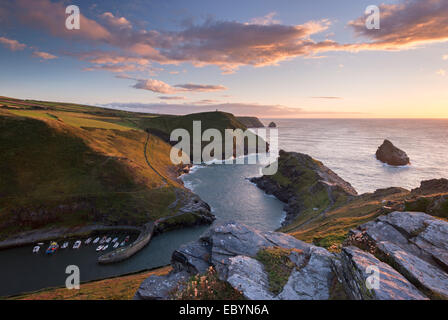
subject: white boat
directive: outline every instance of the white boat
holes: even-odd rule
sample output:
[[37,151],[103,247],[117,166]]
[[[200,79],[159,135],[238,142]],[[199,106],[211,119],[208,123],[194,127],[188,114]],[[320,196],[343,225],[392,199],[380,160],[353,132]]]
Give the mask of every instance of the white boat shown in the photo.
[[33,249],[33,253],[38,253],[40,249],[40,246],[35,246]]
[[96,250],[97,252],[102,250],[104,246],[103,245],[99,245]]
[[112,239],[113,238],[109,237],[106,239],[106,243],[110,243]]
[[98,243],[103,244],[106,242],[107,238],[105,235],[103,238],[101,238],[100,242]]
[[118,247],[120,243],[118,241],[114,243],[116,244],[113,245],[113,248],[117,248]]
[[102,251],[106,251],[104,250],[108,249],[109,245],[106,244],[102,249]]
[[118,237],[115,237],[112,241],[112,243],[114,243],[118,241]]
[[43,242],[39,242],[38,244],[39,246],[43,246],[45,244]]
[[100,238],[98,237],[94,239],[93,244],[97,244],[99,242]]
[[124,246],[125,245],[125,241],[122,241],[120,245],[120,246]]
[[61,249],[64,249],[68,247],[69,246],[69,242],[64,242],[61,247]]
[[79,249],[82,243],[81,240],[77,240],[73,246],[73,249]]
[[92,239],[93,238],[87,238],[89,239],[85,240],[85,244],[88,245],[91,243]]

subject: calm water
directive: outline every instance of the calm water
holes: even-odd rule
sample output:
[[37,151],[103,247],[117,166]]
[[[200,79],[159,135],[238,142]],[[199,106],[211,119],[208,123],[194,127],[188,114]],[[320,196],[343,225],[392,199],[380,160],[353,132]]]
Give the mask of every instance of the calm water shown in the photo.
[[[422,179],[448,177],[448,120],[330,120],[324,119],[314,120],[304,119],[302,120],[275,120],[279,130],[279,147],[285,150],[306,153],[321,161],[354,186],[360,193],[372,191],[378,188],[393,186],[412,188],[417,187]],[[61,251],[52,257],[31,254],[32,246],[8,250],[0,251],[0,296],[35,290],[51,286],[64,286],[66,276],[65,269],[68,264],[79,265],[81,272],[81,281],[85,281],[109,277],[164,265],[169,263],[172,251],[184,243],[197,239],[208,227],[202,227],[174,231],[155,237],[148,246],[129,260],[114,265],[102,266],[96,264],[97,254],[93,247],[82,247],[79,251],[73,250]],[[213,165],[196,166],[191,174],[182,177],[186,185],[210,205],[218,220],[231,220],[241,222],[265,230],[273,230],[280,226],[283,215],[282,209],[283,204],[274,198],[266,195],[245,178],[259,175],[259,165]],[[412,162],[410,166],[395,168],[383,164],[376,160],[374,155],[377,148],[386,137],[397,146],[407,152]],[[271,119],[266,119],[262,121],[268,124]]]
[[[410,188],[418,187],[421,180],[436,178],[448,178],[448,120],[384,120],[376,119],[372,120],[318,119],[283,120],[277,119],[262,119],[265,124],[275,121],[278,126],[279,134],[279,147],[287,151],[294,151],[308,154],[319,160],[353,185],[359,193],[370,192],[380,188],[395,186]],[[406,152],[412,161],[410,166],[396,168],[385,165],[375,159],[375,153],[377,148],[385,138],[389,139],[398,147]]]
[[[236,164],[231,165],[211,164],[212,165],[196,166],[191,174],[182,176],[185,186],[201,197],[206,202],[211,206],[213,212],[217,218],[216,222],[225,221],[235,221],[250,225],[261,230],[274,230],[280,227],[281,222],[284,216],[283,211],[284,204],[272,196],[267,195],[248,180],[249,177],[260,176],[259,172],[262,166],[253,164]],[[244,157],[247,163],[249,157]],[[249,156],[253,159],[256,156]]]

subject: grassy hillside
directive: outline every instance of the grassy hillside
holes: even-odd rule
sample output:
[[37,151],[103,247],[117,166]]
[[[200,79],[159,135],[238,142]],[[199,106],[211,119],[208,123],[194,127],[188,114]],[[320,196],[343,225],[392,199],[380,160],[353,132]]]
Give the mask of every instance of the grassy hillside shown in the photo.
[[[56,225],[73,226],[99,222],[109,224],[128,224],[137,225],[174,214],[183,201],[175,201],[183,187],[177,179],[179,168],[172,164],[169,157],[171,146],[164,139],[146,132],[149,127],[168,133],[174,128],[185,128],[191,131],[192,119],[202,120],[204,127],[233,128],[246,128],[230,114],[212,113],[184,116],[159,116],[64,103],[35,101],[0,97],[0,145],[2,149],[0,155],[0,239],[22,231]],[[147,150],[145,155],[145,145],[149,137]],[[148,166],[147,159],[151,163],[153,169]]]
[[47,289],[34,293],[33,293],[11,298],[15,300],[131,300],[135,294],[142,281],[152,275],[166,275],[171,269],[171,267],[165,267],[151,271],[143,272],[131,275],[90,282],[82,284],[81,285],[79,290],[69,290],[65,288]]

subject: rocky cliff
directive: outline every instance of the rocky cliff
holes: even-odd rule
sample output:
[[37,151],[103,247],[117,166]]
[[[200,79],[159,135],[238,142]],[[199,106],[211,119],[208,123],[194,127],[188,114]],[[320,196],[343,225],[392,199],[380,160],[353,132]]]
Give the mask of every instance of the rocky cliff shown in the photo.
[[334,208],[346,203],[357,195],[356,190],[346,181],[320,162],[305,154],[280,150],[278,161],[278,170],[276,174],[269,176],[267,175],[260,177],[253,178],[250,180],[267,193],[275,196],[280,200],[286,203],[285,208],[286,218],[283,224],[285,226],[294,223],[304,223],[311,218],[325,213]]
[[[241,224],[227,223],[212,228],[197,241],[182,246],[172,254],[172,263],[173,271],[167,275],[159,276],[151,276],[142,283],[135,296],[136,299],[171,299],[179,296],[179,292],[191,289],[197,296],[200,289],[210,290],[210,284],[201,287],[202,280],[207,284],[207,275],[210,269],[214,269],[223,287],[229,286],[245,299],[319,300],[331,299],[406,300],[448,299],[448,244],[448,222],[441,220],[420,212],[393,212],[352,230],[347,238],[344,246],[339,253],[332,253],[323,248],[306,243],[286,234],[275,232],[262,232]],[[378,271],[378,282],[372,281],[372,270]],[[198,274],[201,281],[190,280]]]

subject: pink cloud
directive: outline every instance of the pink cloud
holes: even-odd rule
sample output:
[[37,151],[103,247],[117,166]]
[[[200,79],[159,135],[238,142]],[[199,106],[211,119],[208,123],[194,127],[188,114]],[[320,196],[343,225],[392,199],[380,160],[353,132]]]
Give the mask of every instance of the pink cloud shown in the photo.
[[1,44],[9,49],[13,51],[22,50],[26,48],[26,45],[21,43],[16,40],[10,39],[4,37],[0,37],[0,44]]
[[35,51],[34,53],[33,51],[33,56],[46,60],[49,60],[58,58],[58,57],[52,54],[40,51]]
[[370,38],[371,42],[363,43],[359,45],[354,45],[353,48],[359,50],[397,50],[411,48],[423,44],[448,41],[448,1],[444,0],[430,0],[426,1],[410,0],[405,0],[400,3],[391,5],[384,4],[380,6],[380,30],[374,29],[370,30],[365,27],[365,17],[363,16],[349,23],[358,36]]
[[[226,90],[227,88],[223,86],[219,85],[214,85],[192,84],[180,84],[172,86],[162,81],[154,79],[133,79],[138,81],[133,87],[137,89],[142,89],[158,93],[167,94],[173,94],[181,92],[209,92],[222,90]],[[129,79],[133,78],[127,77]]]
[[115,17],[112,13],[108,12],[106,12],[101,15],[101,16],[106,22],[108,24],[113,27],[121,29],[131,29],[132,27],[132,25],[126,18],[122,17]]

